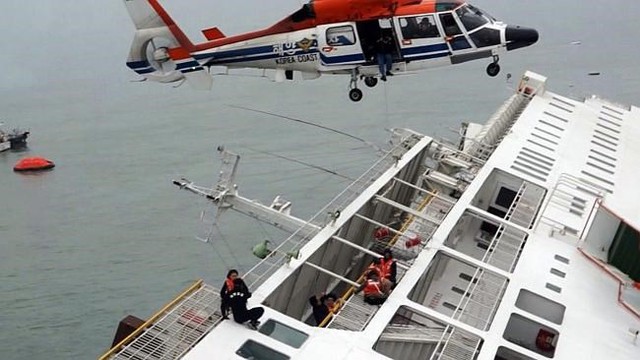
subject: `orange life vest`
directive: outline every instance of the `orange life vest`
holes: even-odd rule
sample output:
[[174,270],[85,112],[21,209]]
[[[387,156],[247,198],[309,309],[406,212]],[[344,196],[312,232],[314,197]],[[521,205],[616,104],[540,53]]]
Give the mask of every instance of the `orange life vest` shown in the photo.
[[227,292],[230,293],[234,288],[234,280],[229,278],[228,277],[225,281],[227,289]]
[[380,267],[381,277],[387,278],[391,276],[391,267],[394,261],[393,259],[385,260],[383,257],[380,261]]
[[380,288],[380,282],[369,279],[367,281],[366,279],[366,284],[363,290],[365,298],[366,296],[375,295],[382,295],[382,292]]

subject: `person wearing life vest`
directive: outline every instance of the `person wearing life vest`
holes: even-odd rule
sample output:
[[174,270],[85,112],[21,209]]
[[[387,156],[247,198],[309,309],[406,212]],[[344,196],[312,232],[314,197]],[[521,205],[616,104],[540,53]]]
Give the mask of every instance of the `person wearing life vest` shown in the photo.
[[221,305],[220,309],[222,315],[222,319],[228,319],[229,306],[228,301],[228,294],[232,292],[234,288],[234,281],[238,276],[238,272],[235,268],[228,271],[227,276],[224,282],[220,291]]
[[364,283],[358,288],[357,292],[363,291],[364,295],[364,299],[366,303],[373,305],[379,305],[383,304],[386,300],[389,294],[390,288],[390,283],[387,279],[383,278],[379,278],[375,271],[368,271]]
[[379,266],[381,270],[382,276],[387,279],[392,283],[392,286],[396,284],[397,276],[397,264],[393,257],[392,251],[390,249],[386,249],[383,254],[383,258],[379,260]]
[[379,279],[380,278],[384,278],[385,276],[384,269],[382,265],[381,260],[380,258],[374,258],[372,262],[367,269],[366,272],[375,272]]

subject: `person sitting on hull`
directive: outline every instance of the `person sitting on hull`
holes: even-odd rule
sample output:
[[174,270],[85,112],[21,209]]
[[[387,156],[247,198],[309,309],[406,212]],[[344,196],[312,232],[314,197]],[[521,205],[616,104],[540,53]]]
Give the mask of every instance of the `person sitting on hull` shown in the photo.
[[228,294],[228,300],[227,302],[232,311],[233,315],[234,321],[240,324],[246,323],[252,329],[257,330],[258,325],[260,324],[259,319],[264,313],[264,307],[257,307],[249,309],[247,307],[247,301],[252,295],[248,288],[242,279],[237,278],[233,280],[233,289]]
[[379,278],[375,271],[368,271],[364,283],[358,288],[356,292],[364,291],[364,301],[371,305],[382,305],[386,300],[389,294],[391,287],[391,282],[384,278]]
[[234,289],[234,281],[238,276],[238,272],[235,268],[228,271],[225,281],[222,286],[220,291],[221,305],[220,309],[222,315],[222,319],[229,319],[228,314],[229,311],[228,296]]
[[393,256],[391,249],[386,249],[383,254],[383,258],[379,260],[381,271],[383,275],[382,276],[390,281],[393,288],[397,281],[397,264]]
[[317,326],[320,326],[326,317],[331,313],[331,309],[335,306],[335,302],[337,298],[333,293],[329,293],[319,296],[315,295],[309,298],[309,302],[312,306],[313,316]]

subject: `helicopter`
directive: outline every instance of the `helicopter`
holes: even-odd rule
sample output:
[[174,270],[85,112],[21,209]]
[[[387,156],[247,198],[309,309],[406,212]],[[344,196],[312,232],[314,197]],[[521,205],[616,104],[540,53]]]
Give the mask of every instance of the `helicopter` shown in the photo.
[[356,103],[363,98],[363,91],[358,87],[360,80],[368,87],[376,87],[379,79],[386,80],[376,60],[376,43],[381,36],[391,37],[393,44],[391,74],[410,74],[423,69],[453,65],[484,58],[492,59],[486,68],[487,75],[494,77],[500,72],[499,56],[505,52],[529,46],[539,41],[536,29],[506,24],[497,20],[486,12],[462,0],[313,0],[275,24],[264,29],[227,37],[217,26],[202,30],[205,41],[193,44],[157,0],[123,0],[136,28],[126,65],[146,80],[163,83],[186,82],[196,89],[211,89],[212,77],[209,70],[213,66],[273,70],[275,82],[293,81],[295,72],[299,72],[304,80],[316,79],[323,74],[350,75],[348,98]]

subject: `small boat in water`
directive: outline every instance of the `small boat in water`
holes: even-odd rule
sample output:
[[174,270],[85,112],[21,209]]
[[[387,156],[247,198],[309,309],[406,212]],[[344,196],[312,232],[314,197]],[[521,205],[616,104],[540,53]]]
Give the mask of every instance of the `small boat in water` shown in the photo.
[[11,149],[16,149],[21,148],[26,146],[26,140],[29,134],[29,131],[22,131],[18,129],[14,129],[10,132],[6,132],[0,128],[0,152],[5,151]]
[[14,171],[19,172],[25,172],[29,171],[30,172],[48,170],[53,168],[56,165],[51,161],[42,157],[28,157],[24,158],[17,162],[13,169]]

